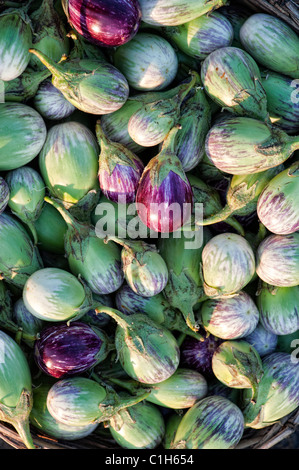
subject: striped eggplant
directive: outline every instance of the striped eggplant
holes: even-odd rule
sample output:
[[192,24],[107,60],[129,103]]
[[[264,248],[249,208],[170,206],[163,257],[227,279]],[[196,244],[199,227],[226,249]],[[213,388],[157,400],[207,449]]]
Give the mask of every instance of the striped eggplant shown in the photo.
[[34,108],[40,113],[43,118],[51,120],[58,120],[63,119],[69,116],[73,113],[76,108],[66,99],[59,89],[58,89],[52,84],[50,80],[45,80],[40,85],[35,94],[34,93],[33,104]]
[[31,107],[22,103],[7,102],[9,103],[0,103],[0,171],[6,171],[18,168],[27,164],[33,160],[39,153],[45,142],[47,134],[46,126],[43,119],[38,112]]
[[38,368],[44,373],[55,378],[60,379],[82,374],[95,366],[106,358],[114,346],[110,341],[108,336],[103,330],[78,321],[73,322],[69,325],[64,323],[46,327],[41,330],[39,337],[35,342],[33,355]]
[[23,299],[25,306],[31,314],[43,320],[51,322],[69,322],[77,320],[93,307],[93,301],[89,292],[85,286],[72,274],[62,269],[51,267],[46,267],[38,270],[29,277],[23,289]]
[[3,177],[0,177],[0,215],[5,210],[8,204],[9,198],[9,189],[8,185],[6,181]]
[[260,313],[260,319],[261,323],[266,330],[277,335],[287,335],[296,332],[299,328],[299,312],[298,308],[299,302],[299,286],[297,285],[290,287],[276,287],[263,282],[261,288],[258,292],[257,303]]
[[176,152],[177,156],[181,162],[185,172],[193,170],[199,163],[202,159],[205,151],[205,139],[210,127],[211,121],[211,109],[205,94],[201,87],[194,87],[189,93],[183,101],[180,110],[180,117],[179,121],[181,127],[178,132],[176,138]]
[[144,170],[138,185],[136,196],[136,204],[137,212],[142,222],[148,227],[155,232],[169,233],[177,230],[190,221],[193,202],[192,188],[183,169],[180,161],[175,152],[175,138],[179,128],[174,126],[167,136],[159,153],[149,161]]
[[179,424],[171,449],[234,449],[242,437],[244,430],[244,419],[240,408],[228,399],[220,396],[212,396],[204,398],[191,407],[186,413]]
[[228,0],[160,0],[156,0],[155,4],[153,4],[152,0],[139,0],[142,16],[142,20],[149,25],[161,25],[170,26],[183,24],[222,6],[226,4]]
[[219,8],[218,12],[227,18],[231,24],[233,28],[234,35],[232,45],[234,47],[242,48],[240,40],[240,29],[244,23],[253,12],[242,5],[235,3],[237,4],[228,4],[224,6]]
[[81,35],[88,41],[98,46],[108,47],[112,48],[123,44],[132,40],[139,28],[141,19],[141,12],[138,0],[92,0],[87,3],[83,0],[62,0],[62,7],[70,25]]
[[206,331],[221,339],[230,340],[242,338],[254,331],[259,321],[259,311],[251,297],[245,291],[241,291],[232,297],[216,299],[211,299],[204,301],[201,307],[200,314],[203,326]]
[[33,406],[30,413],[29,420],[30,418],[30,423],[36,430],[56,439],[67,441],[74,441],[89,436],[94,431],[95,431],[99,424],[95,423],[88,424],[84,426],[77,426],[65,425],[52,417],[47,408],[47,399],[49,391],[55,380],[52,381],[43,377],[41,381],[37,383],[33,390]]
[[275,352],[266,356],[262,361],[264,373],[259,384],[257,396],[252,401],[252,395],[249,390],[243,390],[243,399],[242,410],[246,427],[257,429],[264,428],[280,421],[279,420],[298,408],[299,404],[299,374],[298,361],[293,359],[291,354],[279,352]]
[[[47,138],[43,147],[39,155],[39,166],[40,172],[51,196],[56,198],[62,202],[67,209],[78,218],[88,220],[91,211],[95,206],[97,202],[99,190],[98,177],[98,161],[99,147],[95,136],[89,128],[83,124],[73,121],[55,124],[48,132]],[[81,177],[84,173],[84,179]]]
[[116,142],[118,142],[126,146],[130,150],[137,153],[145,149],[141,145],[137,144],[131,137],[128,131],[128,125],[130,117],[138,110],[142,107],[143,104],[142,101],[136,100],[130,97],[128,99],[120,109],[111,113],[101,116],[101,122],[102,128],[108,138]]
[[40,215],[44,200],[45,192],[45,184],[39,173],[34,169],[28,166],[23,166],[7,173],[6,178],[10,193],[8,205],[12,213],[28,226],[33,237],[35,244],[38,242],[37,234],[34,225],[34,223]]
[[223,340],[212,335],[213,334],[206,333],[204,329],[200,329],[199,331],[202,335],[202,338],[199,342],[197,339],[193,338],[186,337],[183,342],[180,348],[181,360],[181,366],[189,369],[194,370],[200,373],[206,378],[210,381],[214,376],[212,365],[212,358],[214,353],[223,341]]
[[178,48],[186,54],[198,60],[202,60],[215,50],[223,47],[227,47],[231,46],[233,39],[233,29],[231,23],[224,16],[217,12],[205,14],[190,21],[177,26],[171,26],[162,28],[162,32],[170,42],[175,44]]
[[135,200],[135,196],[140,178],[144,169],[144,165],[140,158],[130,150],[120,143],[110,140],[105,134],[101,126],[100,119],[96,123],[96,134],[100,148],[99,163],[99,183],[101,191],[109,200],[123,204],[133,203]]
[[197,303],[204,295],[202,281],[200,273],[200,265],[202,258],[202,252],[205,239],[205,234],[198,232],[194,232],[194,239],[190,238],[191,233],[187,233],[181,232],[179,237],[175,236],[175,232],[167,238],[159,237],[158,245],[159,252],[165,261],[168,269],[168,274],[169,280],[163,292],[164,295],[172,307],[177,309],[181,312],[186,323],[191,330],[196,331],[199,329],[194,313],[194,308]]
[[214,101],[227,111],[239,116],[246,116],[268,122],[267,97],[261,83],[261,75],[257,64],[251,56],[243,50],[232,46],[217,49],[209,54],[202,64],[201,71],[201,79],[206,92],[210,97]]
[[150,403],[142,402],[131,407],[127,410],[119,411],[109,422],[109,429],[113,438],[120,447],[127,449],[152,449],[156,448],[161,444],[165,431],[165,424],[163,416],[159,408]]
[[[30,14],[30,20],[34,32],[33,37],[32,46],[46,55],[55,62],[59,62],[63,56],[67,56],[70,51],[70,41],[63,21],[54,6],[54,0],[43,0],[39,7]],[[31,55],[29,65],[36,70],[42,70],[45,68],[36,56]]]
[[296,197],[299,191],[299,160],[287,168],[280,172],[270,180],[258,198],[257,207],[257,214],[262,224],[272,233],[280,235],[285,235],[293,233],[299,230],[299,209]]
[[45,80],[50,76],[50,72],[48,70],[42,71],[35,71],[31,68],[27,67],[25,71],[20,75],[16,78],[10,81],[4,83],[4,94],[5,102],[11,102],[9,101],[25,103],[29,100],[33,98],[36,94],[41,83]]
[[241,28],[240,33],[240,39],[243,46],[254,59],[261,65],[279,73],[295,78],[299,78],[299,37],[288,24],[279,18],[265,13],[257,13],[250,16],[245,22]]
[[111,236],[107,236],[105,241],[108,242],[112,241],[121,246],[121,254],[122,268],[126,282],[135,293],[143,297],[151,297],[156,295],[163,291],[168,281],[168,268],[163,258],[159,253],[156,245],[147,243],[141,240],[126,240]]
[[[14,334],[15,341],[17,341],[20,345],[20,340],[19,327],[17,323],[13,317],[13,303],[12,292],[8,288],[4,281],[1,280],[0,285],[0,329],[10,333]],[[26,333],[26,340],[34,342],[36,336],[29,334],[28,336]]]
[[0,330],[0,420],[9,423],[15,428],[25,445],[28,449],[35,449],[29,426],[29,416],[33,405],[32,390],[32,383],[31,374],[28,362],[24,353],[20,346],[7,334]]
[[43,267],[43,264],[38,249],[33,243],[28,233],[24,227],[19,221],[12,216],[4,212],[0,216],[0,243],[1,247],[0,262],[0,271],[3,278],[7,283],[18,289],[22,289],[30,275]]
[[51,253],[60,255],[64,255],[64,239],[67,229],[67,225],[63,218],[57,210],[48,203],[44,202],[39,216],[34,223],[34,227],[36,232],[38,241],[37,245],[40,250],[44,250]]
[[201,335],[189,328],[183,318],[180,311],[170,305],[170,304],[162,292],[150,297],[145,297],[135,293],[128,284],[124,283],[115,295],[115,300],[116,308],[123,313],[129,315],[135,313],[141,313],[149,316],[154,321],[164,326],[171,331],[174,330],[192,337],[198,340],[201,340]]
[[220,170],[229,174],[236,175],[244,175],[261,172],[279,165],[285,162],[299,147],[299,138],[289,136],[282,130],[277,127],[268,125],[256,119],[245,117],[235,117],[221,122],[213,126],[208,133],[205,144],[205,148],[207,156],[212,163]]
[[261,71],[262,84],[267,96],[268,109],[271,122],[291,135],[299,132],[299,115],[298,84],[292,78],[270,70]]
[[267,355],[272,353],[276,350],[278,343],[278,336],[270,331],[264,327],[262,322],[259,322],[257,326],[253,332],[243,338],[247,342],[253,346],[260,356],[262,358]]
[[162,143],[174,126],[178,126],[183,127],[180,123],[181,115],[181,106],[184,99],[188,94],[199,82],[199,75],[194,71],[188,81],[181,84],[164,93],[162,92],[158,95],[154,93],[144,96],[144,94],[131,98],[143,102],[143,106],[133,113],[128,122],[128,132],[131,138],[138,144],[144,147],[152,147]]
[[15,79],[23,73],[29,64],[30,58],[29,49],[32,45],[32,39],[33,35],[32,28],[30,24],[30,20],[26,12],[26,9],[20,8],[21,9],[10,8],[0,13],[0,79],[4,81],[9,81]]
[[256,272],[260,279],[271,285],[279,287],[292,287],[299,284],[299,231],[288,235],[268,235],[260,244],[256,253]]
[[58,210],[67,225],[67,230],[64,237],[64,251],[72,274],[76,276],[80,276],[94,294],[109,294],[119,289],[123,282],[124,276],[121,266],[121,252],[118,246],[114,242],[108,246],[102,238],[98,237],[93,226],[86,223],[80,222],[76,219],[59,203],[53,199],[47,197],[44,199]]
[[259,354],[251,344],[242,339],[243,340],[228,340],[223,342],[214,353],[212,359],[212,367],[214,374],[219,381],[232,388],[241,389],[251,389],[255,397],[263,374],[262,360]]
[[126,315],[118,310],[99,305],[96,310],[110,315],[116,321],[117,325],[115,336],[115,345],[119,361],[127,375],[133,379],[146,384],[152,384],[160,382],[167,379],[177,370],[180,359],[180,352],[178,344],[175,337],[169,330],[150,319],[147,315],[139,314]]
[[54,383],[49,390],[47,397],[47,408],[52,417],[63,424],[73,426],[85,426],[110,420],[113,416],[121,410],[132,406],[145,399],[149,393],[143,390],[134,396],[120,396],[110,387],[101,386],[96,380],[78,376],[59,380]]
[[204,289],[207,296],[216,298],[236,294],[246,286],[251,280],[255,272],[255,255],[248,241],[240,235],[232,233],[223,233],[213,237],[203,248],[202,257],[202,271],[204,282]]
[[178,60],[175,51],[169,42],[164,38],[156,34],[144,32],[139,32],[136,36],[124,45],[117,47],[113,55],[113,64],[126,78],[130,86],[135,90],[147,91],[158,90],[162,90],[169,86],[173,81],[177,73],[178,67]]
[[115,67],[110,63],[100,60],[80,59],[67,60],[57,63],[41,52],[35,49],[29,49],[30,52],[39,58],[39,59],[50,71],[52,75],[52,84],[61,91],[65,98],[75,107],[85,113],[99,115],[110,113],[119,109],[127,100],[129,93],[129,86],[127,81],[123,74]]
[[19,330],[21,340],[23,341],[32,348],[34,347],[34,341],[38,338],[40,333],[45,326],[45,322],[31,314],[25,306],[23,299],[21,298],[14,302],[12,310],[11,317],[13,321],[17,326]]
[[[219,210],[204,218],[202,222],[197,224],[205,226],[218,223],[224,221],[230,223],[232,215],[237,216],[245,216],[256,212],[258,200],[261,193],[274,176],[284,169],[283,165],[279,165],[279,166],[257,173],[246,175],[233,175],[230,181],[226,194],[226,205]],[[244,231],[240,233],[244,236]]]
[[182,409],[189,408],[207,395],[208,388],[208,384],[206,379],[203,375],[196,371],[191,369],[187,369],[180,367],[175,371],[173,375],[164,381],[153,385],[151,388],[151,392],[145,401],[147,401],[160,406],[173,409]]

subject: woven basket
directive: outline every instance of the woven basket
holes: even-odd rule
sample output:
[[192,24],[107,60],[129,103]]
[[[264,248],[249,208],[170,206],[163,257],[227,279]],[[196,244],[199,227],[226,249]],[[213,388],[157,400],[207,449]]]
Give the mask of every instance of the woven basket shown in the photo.
[[[246,429],[243,436],[236,449],[269,449],[290,438],[298,430],[299,420],[299,409],[282,419],[278,423],[260,430]],[[108,432],[99,426],[91,435],[85,438],[73,441],[60,441],[49,437],[31,427],[31,432],[34,443],[38,449],[97,449],[116,450],[120,448],[116,442],[110,437]],[[289,0],[237,0],[230,3],[242,4],[250,9],[254,12],[265,12],[278,17],[287,23],[299,34],[299,6],[297,1]],[[0,422],[0,438],[10,446],[17,449],[24,449],[26,448],[21,439],[13,427],[5,423]]]

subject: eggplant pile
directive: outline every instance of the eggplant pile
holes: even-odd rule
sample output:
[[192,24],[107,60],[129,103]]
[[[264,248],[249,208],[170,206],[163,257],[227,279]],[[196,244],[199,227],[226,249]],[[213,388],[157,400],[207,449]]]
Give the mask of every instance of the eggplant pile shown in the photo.
[[0,1],[0,420],[13,426],[27,449],[35,449],[34,432],[62,442],[89,438],[95,442],[107,439],[114,449],[235,449],[248,432],[269,427],[299,409],[299,36],[277,16],[250,10],[228,0],[32,0],[25,2]]

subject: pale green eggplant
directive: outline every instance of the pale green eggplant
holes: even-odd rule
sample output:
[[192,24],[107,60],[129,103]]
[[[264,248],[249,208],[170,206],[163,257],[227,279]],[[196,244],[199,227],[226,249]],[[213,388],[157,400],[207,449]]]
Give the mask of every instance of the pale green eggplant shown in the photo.
[[201,71],[201,79],[206,92],[210,97],[214,101],[227,111],[239,116],[246,116],[264,121],[269,121],[267,106],[267,97],[261,83],[261,75],[257,64],[249,54],[241,49],[229,46],[218,49],[209,54],[202,64]]
[[20,346],[7,334],[0,330],[0,420],[8,423],[12,425],[18,433],[27,449],[35,449],[30,431],[29,422],[29,416],[33,405],[32,390],[32,384],[31,373],[28,362],[24,353]]
[[31,240],[31,239],[23,225],[16,219],[12,216],[7,214],[5,212],[0,215],[0,243],[2,248],[0,258],[0,272],[5,281],[18,289],[22,289],[30,275],[43,267],[41,258],[38,250]]
[[12,8],[3,11],[0,15],[0,79],[4,81],[9,81],[15,79],[23,73],[29,64],[30,58],[29,48],[32,47],[32,29],[30,23],[30,21],[25,9],[16,9]]
[[226,4],[228,0],[170,0],[158,0],[153,4],[152,0],[139,0],[142,14],[142,20],[149,25],[164,25],[169,26],[183,24],[206,13],[218,8]]
[[43,119],[38,112],[31,107],[22,103],[0,103],[0,171],[6,171],[18,168],[27,164],[33,160],[39,153],[45,142],[47,134],[46,126]]
[[205,148],[207,156],[212,163],[220,170],[226,173],[234,175],[245,175],[262,172],[270,168],[276,167],[286,161],[299,147],[299,138],[294,136],[289,136],[282,130],[277,127],[269,125],[258,120],[246,117],[234,117],[223,121],[213,126],[208,133],[205,144]]
[[122,246],[121,253],[122,269],[124,274],[124,278],[133,291],[137,294],[144,297],[151,297],[160,293],[163,291],[168,281],[168,268],[163,258],[160,254],[156,246],[157,245],[147,243],[141,240],[130,240],[122,239],[108,235],[105,240],[107,242],[114,242]]
[[34,223],[40,215],[42,208],[46,191],[44,181],[38,172],[29,166],[23,166],[19,168],[8,172],[6,176],[6,181],[9,187],[10,195],[8,205],[14,215],[16,216],[24,223],[28,226],[35,242],[37,245],[38,239]]
[[290,287],[275,287],[263,282],[257,294],[257,303],[260,313],[260,321],[266,330],[277,335],[288,335],[296,332],[299,328],[299,314],[298,310],[299,296],[299,286],[297,285]]
[[13,80],[4,83],[4,94],[5,102],[20,102],[24,103],[35,96],[41,83],[45,80],[50,76],[50,72],[48,70],[42,71],[35,71],[31,68],[27,67],[23,73]]
[[241,404],[245,425],[247,427],[255,429],[261,429],[278,422],[284,417],[288,415],[298,408],[299,404],[298,390],[299,384],[299,375],[298,360],[294,359],[291,354],[280,352],[275,352],[264,357],[262,363],[264,373],[259,384],[257,393],[253,398],[251,390],[243,390],[243,399]]
[[42,377],[42,380],[37,382],[37,384],[33,390],[33,406],[29,417],[30,423],[36,430],[41,432],[52,438],[67,441],[74,441],[89,436],[98,427],[99,423],[93,423],[82,426],[77,426],[65,425],[54,418],[49,412],[47,406],[47,399],[50,388],[56,382],[46,377]]
[[269,14],[263,13],[257,13],[250,16],[245,22],[241,28],[240,33],[240,39],[243,46],[254,59],[261,65],[279,73],[295,78],[299,78],[299,38],[295,31],[285,22],[281,19]]
[[99,304],[96,311],[105,313],[112,317],[117,323],[117,327],[115,333],[115,343],[116,349],[120,363],[127,375],[133,379],[144,384],[152,384],[161,382],[167,379],[177,370],[180,359],[180,351],[179,346],[175,337],[168,329],[152,320],[147,315],[141,314],[135,314],[127,315],[115,309],[100,305]]
[[244,430],[244,419],[241,411],[239,407],[228,399],[220,396],[210,396],[204,398],[191,407],[185,414],[179,424],[177,430],[174,440],[170,448],[173,449],[208,449],[212,450],[219,449],[234,449],[242,437]]
[[287,235],[269,235],[259,244],[256,254],[256,272],[260,279],[268,284],[279,287],[292,287],[299,284],[299,232],[295,232]]
[[175,51],[169,42],[164,38],[156,34],[143,32],[139,32],[127,43],[117,47],[113,55],[113,64],[126,78],[129,84],[133,89],[142,91],[163,90],[171,84],[177,74],[178,66],[178,60]]
[[299,160],[287,168],[280,172],[270,180],[260,195],[257,202],[257,214],[262,224],[272,233],[281,235],[285,235],[293,233],[299,230],[299,209],[298,204],[299,182]]
[[165,431],[165,425],[163,416],[159,408],[152,404],[144,402],[141,402],[125,410],[123,410],[114,415],[109,422],[109,429],[117,444],[126,449],[155,449],[161,444]]
[[[187,173],[188,179],[191,185],[194,199],[194,204],[202,204],[203,213],[202,214],[202,218],[195,219],[196,226],[202,226],[211,225],[207,221],[213,220],[214,214],[220,213],[222,209],[221,199],[219,193],[211,186],[210,186],[201,179],[191,173]],[[244,235],[244,230],[241,224],[230,214],[225,220],[227,224],[234,228],[236,231],[242,235]]]
[[202,252],[204,244],[204,234],[200,231],[187,233],[180,232],[178,237],[175,233],[169,234],[169,238],[159,238],[158,245],[159,252],[165,261],[168,268],[168,272],[169,280],[163,292],[164,295],[172,307],[178,309],[182,314],[188,326],[194,331],[200,330],[194,314],[194,307],[200,299],[205,298],[202,281],[200,273],[200,265],[202,258]]
[[263,172],[246,175],[234,175],[231,179],[226,195],[226,205],[215,213],[215,211],[208,217],[203,219],[202,223],[199,222],[198,225],[209,225],[224,221],[229,223],[231,216],[245,216],[251,214],[257,210],[257,206],[260,195],[266,186],[272,179],[276,175],[284,168],[282,164],[277,167],[271,168]]
[[72,321],[81,317],[92,308],[93,304],[91,293],[76,276],[62,269],[50,267],[50,268],[39,269],[28,278],[24,286],[23,293],[23,299],[25,306],[31,314],[42,320],[50,322]]
[[134,396],[120,396],[110,387],[106,387],[94,380],[83,377],[78,376],[68,379],[63,379],[59,380],[52,385],[48,392],[47,401],[47,408],[52,417],[63,424],[73,426],[86,426],[92,424],[109,421],[113,416],[121,410],[132,406],[138,403],[148,396],[149,392],[143,390]]
[[234,295],[243,289],[252,279],[255,273],[255,255],[248,241],[240,235],[232,233],[222,233],[211,238],[204,247],[202,253],[202,273],[204,284],[204,290],[207,296],[216,298],[220,298],[224,296]]
[[[188,81],[177,86],[160,95],[159,97],[155,94],[144,97],[144,93],[132,98],[138,101],[143,101],[143,106],[132,114],[128,123],[128,132],[131,138],[138,144],[144,147],[152,147],[163,142],[173,127],[180,124],[181,110],[181,106],[184,99],[188,94],[192,88],[198,84],[199,78],[198,74],[192,71]],[[149,101],[152,96],[153,101]]]
[[95,135],[83,124],[73,121],[57,124],[49,130],[45,143],[39,155],[39,165],[40,171],[51,196],[62,202],[66,208],[70,210],[75,216],[81,219],[88,219],[91,212],[97,204],[99,194],[98,171],[98,162],[99,148]]
[[212,369],[217,379],[225,385],[231,388],[242,389],[250,388],[254,397],[257,394],[259,385],[264,373],[261,358],[259,354],[251,344],[242,339],[243,340],[228,340],[221,343],[213,354],[212,361]]
[[299,110],[298,87],[297,81],[292,78],[270,70],[261,71],[262,84],[267,96],[268,109],[271,122],[291,135],[299,132]]
[[64,236],[64,250],[71,272],[76,276],[80,276],[94,294],[109,294],[119,289],[123,282],[124,276],[121,265],[121,251],[117,245],[113,242],[107,245],[103,239],[97,236],[93,227],[87,223],[81,223],[71,215],[63,206],[53,199],[46,197],[45,201],[55,207],[64,220],[67,226],[67,230]]
[[178,48],[186,54],[198,60],[204,60],[210,53],[219,48],[231,46],[233,39],[233,29],[231,23],[221,14],[217,12],[207,13],[185,23],[177,26],[171,26],[162,28],[162,31],[165,36],[170,42],[175,44]]
[[9,188],[4,178],[0,177],[0,214],[6,209],[9,199]]
[[129,94],[129,86],[127,81],[123,74],[115,67],[110,63],[92,59],[79,59],[67,60],[57,63],[41,52],[35,49],[28,49],[31,53],[38,57],[41,62],[48,68],[52,74],[52,84],[61,91],[64,96],[73,106],[82,111],[89,114],[101,115],[111,113],[121,108],[128,98]]
[[60,255],[64,255],[64,239],[67,229],[67,225],[63,218],[60,214],[54,207],[47,203],[44,203],[39,216],[34,223],[34,227],[36,232],[38,241],[37,245],[40,250],[44,250],[51,253]]
[[[54,8],[54,0],[43,0],[39,7],[30,14],[30,18],[34,33],[33,36],[32,47],[45,54],[51,59],[56,62],[59,62],[63,56],[67,56],[70,51],[70,42],[62,19]],[[36,70],[43,70],[45,67],[36,56],[31,55],[29,65]]]

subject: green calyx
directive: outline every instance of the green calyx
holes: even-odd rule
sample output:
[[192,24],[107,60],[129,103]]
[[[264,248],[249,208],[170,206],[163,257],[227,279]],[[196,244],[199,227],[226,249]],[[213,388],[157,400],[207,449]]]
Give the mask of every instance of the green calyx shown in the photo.
[[5,98],[6,102],[10,101],[17,102],[25,102],[34,97],[38,89],[39,85],[52,74],[47,70],[41,71],[34,71],[28,67],[20,76],[8,82],[4,82]]

